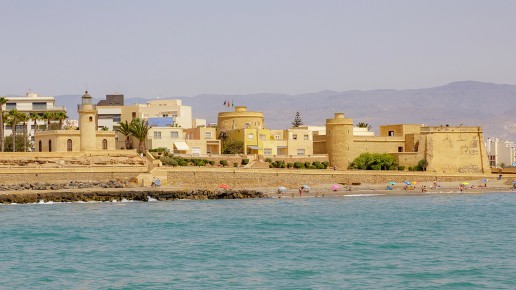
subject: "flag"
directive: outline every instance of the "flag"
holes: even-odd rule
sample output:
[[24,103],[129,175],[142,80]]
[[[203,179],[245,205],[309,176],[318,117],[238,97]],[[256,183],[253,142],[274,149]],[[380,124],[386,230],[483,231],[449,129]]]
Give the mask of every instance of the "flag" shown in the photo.
[[224,106],[226,106],[226,99],[224,102]]
[[232,107],[234,107],[234,101],[232,101]]
[[229,99],[227,105],[229,107],[230,107],[230,103],[231,103]]

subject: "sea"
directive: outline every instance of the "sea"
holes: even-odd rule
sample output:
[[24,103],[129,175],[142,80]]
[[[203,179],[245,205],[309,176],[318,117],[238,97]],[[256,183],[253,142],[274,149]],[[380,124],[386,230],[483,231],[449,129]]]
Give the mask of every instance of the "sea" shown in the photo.
[[465,194],[433,194],[402,196],[377,195],[373,194],[343,197],[224,200],[192,200],[102,203],[49,203],[0,205],[0,289],[516,289],[516,193]]

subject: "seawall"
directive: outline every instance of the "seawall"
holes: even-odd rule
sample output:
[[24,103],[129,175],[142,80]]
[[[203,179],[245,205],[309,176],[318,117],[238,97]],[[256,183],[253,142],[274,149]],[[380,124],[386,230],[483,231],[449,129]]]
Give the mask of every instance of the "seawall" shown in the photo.
[[295,188],[305,184],[309,185],[322,184],[332,184],[337,183],[349,185],[356,184],[379,184],[391,182],[401,183],[406,180],[421,182],[430,182],[437,181],[442,182],[479,180],[485,177],[489,179],[495,179],[495,175],[487,174],[437,174],[422,172],[375,171],[308,170],[276,169],[221,169],[193,168],[194,167],[184,168],[161,167],[152,172],[155,174],[166,175],[168,180],[166,184],[178,187],[191,188],[215,188],[221,184],[226,184],[233,188],[256,188],[286,186]]
[[220,199],[230,199],[263,198],[268,196],[261,192],[253,190],[195,190],[189,191],[183,190],[161,189],[148,189],[136,188],[112,189],[92,188],[94,189],[82,190],[39,191],[30,191],[11,193],[12,192],[0,193],[0,203],[27,203],[50,202],[90,202],[94,201],[103,202],[109,202],[126,200],[141,201],[145,202],[153,199],[161,201],[166,200],[188,199],[195,200]]

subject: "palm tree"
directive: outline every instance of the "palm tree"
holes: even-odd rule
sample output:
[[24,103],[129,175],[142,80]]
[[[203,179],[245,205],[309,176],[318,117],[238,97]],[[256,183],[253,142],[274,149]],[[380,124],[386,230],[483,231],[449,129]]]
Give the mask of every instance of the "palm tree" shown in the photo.
[[48,112],[44,112],[42,118],[44,120],[46,120],[47,126],[46,131],[50,130],[50,124],[52,119],[54,119],[54,113],[52,112],[46,111]]
[[119,127],[117,127],[117,131],[122,134],[126,136],[125,144],[125,148],[128,149],[132,147],[131,143],[130,136],[132,136],[131,124],[126,120],[127,121],[121,122],[119,123]]
[[136,118],[131,122],[130,126],[132,134],[132,135],[139,140],[138,152],[141,153],[145,152],[146,148],[146,147],[145,143],[149,128],[150,128],[147,121],[142,119]]
[[19,112],[17,118],[18,116],[18,121],[22,123],[23,125],[23,151],[27,152],[27,123],[30,119],[30,117],[28,114],[21,112]]
[[0,135],[1,151],[3,152],[5,147],[4,140],[4,122],[3,115],[4,117],[3,105],[7,103],[7,99],[4,97],[0,97]]
[[59,123],[59,130],[62,130],[63,121],[67,119],[68,117],[66,113],[67,112],[61,111],[60,112],[56,112],[54,116],[57,121],[58,119]]
[[366,129],[371,130],[372,126],[366,123],[361,122],[356,125],[356,126],[360,128],[368,128]]
[[42,119],[42,116],[38,113],[33,113],[35,112],[31,113],[30,114],[30,118],[34,123],[33,122],[33,126],[34,134],[37,130],[37,121]]
[[12,136],[13,152],[16,152],[16,127],[19,121],[19,112],[15,109],[8,111],[8,122],[12,129]]

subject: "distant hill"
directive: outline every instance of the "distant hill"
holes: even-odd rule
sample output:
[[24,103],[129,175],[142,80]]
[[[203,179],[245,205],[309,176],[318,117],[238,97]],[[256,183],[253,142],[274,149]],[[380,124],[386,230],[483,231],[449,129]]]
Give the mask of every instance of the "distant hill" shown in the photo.
[[[476,125],[484,127],[485,137],[501,137],[516,141],[516,85],[495,84],[471,81],[462,81],[431,88],[402,90],[382,89],[384,90],[350,91],[339,92],[329,91],[297,95],[273,94],[252,94],[239,96],[206,94],[193,97],[179,97],[185,105],[192,106],[193,117],[207,119],[208,122],[216,122],[218,112],[234,109],[222,106],[225,100],[230,100],[236,105],[245,105],[250,110],[264,112],[266,128],[282,129],[290,127],[296,112],[298,110],[305,125],[323,125],[326,119],[332,117],[335,112],[343,112],[348,117],[353,118],[355,123],[364,122],[373,126],[373,130],[377,130],[380,125],[405,123],[435,125]],[[74,96],[56,96],[57,104],[67,106],[69,117],[77,119],[76,106],[80,101],[80,95]],[[147,99],[131,98],[125,100],[126,104],[145,103]]]

